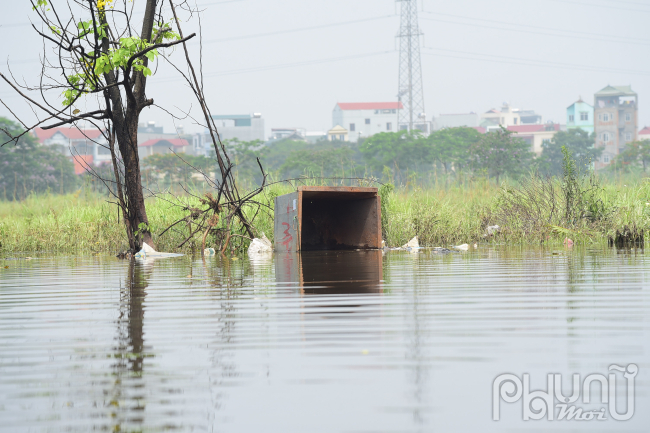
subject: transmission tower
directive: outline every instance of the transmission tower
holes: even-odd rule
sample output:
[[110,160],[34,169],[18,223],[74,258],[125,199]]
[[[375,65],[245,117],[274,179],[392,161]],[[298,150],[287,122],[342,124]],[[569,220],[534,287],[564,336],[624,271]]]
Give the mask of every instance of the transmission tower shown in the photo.
[[397,0],[401,5],[400,31],[398,35],[400,48],[398,100],[402,102],[404,108],[399,111],[398,120],[399,128],[411,131],[415,128],[428,132],[426,121],[423,93],[423,85],[420,52],[420,38],[422,34],[419,30],[416,0]]

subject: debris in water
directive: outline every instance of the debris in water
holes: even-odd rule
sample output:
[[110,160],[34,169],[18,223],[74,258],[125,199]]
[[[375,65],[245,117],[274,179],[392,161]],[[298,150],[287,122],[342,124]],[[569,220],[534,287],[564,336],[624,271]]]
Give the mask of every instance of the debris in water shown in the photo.
[[433,253],[436,254],[445,254],[458,253],[458,251],[454,251],[446,248],[439,247],[435,247],[433,250]]
[[263,232],[261,238],[254,238],[250,245],[249,244],[248,253],[249,255],[259,253],[269,253],[273,251],[273,245]]
[[156,258],[163,258],[176,257],[183,256],[183,254],[170,253],[158,252],[156,251],[144,241],[142,249],[139,252],[135,254],[135,258],[141,259]]
[[625,224],[622,231],[617,229],[614,237],[610,236],[608,238],[608,246],[616,246],[617,248],[630,247],[644,247],[644,230],[642,229],[639,230],[635,225],[631,228]]
[[572,247],[574,243],[573,240],[572,240],[567,237],[565,237],[564,241],[564,245],[567,247]]
[[466,244],[457,245],[459,246],[454,246],[453,248],[464,251],[467,251],[469,249],[469,245],[465,243]]
[[204,250],[204,255],[207,256],[212,256],[216,254],[215,249],[210,247]]
[[401,247],[402,249],[415,248],[419,248],[419,244],[417,236],[416,236],[413,238],[406,244]]
[[500,232],[500,226],[498,225],[494,225],[492,226],[488,226],[486,230],[487,231],[487,235],[490,236],[495,235],[495,234]]

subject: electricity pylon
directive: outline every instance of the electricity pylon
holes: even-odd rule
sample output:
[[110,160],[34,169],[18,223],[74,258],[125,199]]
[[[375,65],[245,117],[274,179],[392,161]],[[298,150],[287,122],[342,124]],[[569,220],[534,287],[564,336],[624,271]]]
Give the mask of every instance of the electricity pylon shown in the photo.
[[406,128],[411,131],[415,128],[428,132],[423,95],[423,85],[420,52],[420,43],[419,39],[422,34],[419,30],[416,0],[395,0],[401,4],[401,11],[400,28],[398,36],[400,45],[398,99],[403,105],[403,109],[399,110],[398,121],[400,130]]

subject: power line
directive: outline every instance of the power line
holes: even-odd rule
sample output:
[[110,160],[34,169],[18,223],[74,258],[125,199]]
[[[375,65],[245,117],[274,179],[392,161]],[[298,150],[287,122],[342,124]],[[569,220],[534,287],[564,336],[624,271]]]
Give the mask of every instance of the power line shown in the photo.
[[429,21],[446,23],[474,27],[494,29],[519,33],[535,34],[539,35],[560,37],[564,38],[569,37],[579,39],[592,40],[602,42],[626,43],[630,44],[647,46],[650,45],[650,40],[646,43],[629,41],[630,42],[618,41],[614,41],[607,39],[600,39],[583,36],[575,36],[547,33],[537,31],[529,30],[513,29],[470,23],[457,22],[430,18],[422,18],[422,20]]
[[645,13],[650,13],[650,10],[634,9],[630,9],[617,7],[613,6],[601,5],[590,3],[586,3],[568,0],[551,0],[557,2],[587,6],[597,7],[610,9],[614,9],[620,11],[640,12]]
[[[203,74],[203,77],[216,77],[241,74],[246,73],[262,72],[272,70],[289,68],[316,65],[316,64],[331,63],[348,60],[352,60],[380,56],[388,54],[394,54],[396,51],[390,50],[388,51],[382,51],[363,54],[359,54],[316,60],[312,60],[272,65],[254,67],[214,72],[213,73]],[[183,81],[182,77],[177,76],[173,77],[161,77],[157,79],[149,79],[149,85],[154,85],[158,83],[165,83]],[[0,95],[4,97],[20,96],[9,92]]]
[[[225,1],[219,1],[199,4],[194,6],[189,5],[191,6],[189,7],[195,7],[199,8],[207,6],[231,3],[241,2],[247,0],[223,0]],[[27,22],[25,23],[0,24],[0,29],[4,27],[9,28],[14,27],[31,26],[31,23]],[[141,12],[133,12],[136,13],[143,13]]]
[[314,30],[345,25],[374,21],[394,17],[394,15],[386,15],[377,17],[334,23],[312,26],[293,29],[283,30],[271,32],[254,34],[234,37],[217,39],[214,39],[203,41],[204,44],[220,42],[224,42],[247,39],[291,33]]
[[604,68],[585,65],[565,63],[559,62],[545,61],[515,57],[486,54],[438,48],[424,48],[430,50],[467,54],[473,56],[490,57],[492,58],[479,58],[447,54],[429,53],[422,53],[431,56],[454,58],[481,61],[528,66],[538,66],[562,69],[566,69],[593,72],[625,73],[629,74],[638,75],[650,76],[650,71],[640,71],[624,69]]
[[507,22],[494,20],[469,17],[460,15],[424,11],[424,13],[432,15],[445,16],[455,18],[494,23],[512,26],[531,28],[573,34],[595,36],[601,38],[614,38],[626,40],[633,39],[638,41],[650,43],[650,39],[632,38],[608,34],[584,32],[572,30],[566,30],[532,25]]

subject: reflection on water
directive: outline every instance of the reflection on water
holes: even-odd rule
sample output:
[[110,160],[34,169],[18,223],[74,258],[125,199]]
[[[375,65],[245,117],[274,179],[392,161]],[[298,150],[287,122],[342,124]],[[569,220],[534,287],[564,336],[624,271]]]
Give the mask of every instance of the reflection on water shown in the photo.
[[[440,256],[426,250],[416,253],[368,251],[335,251],[265,255],[235,260],[219,257],[204,260],[185,257],[143,262],[118,261],[110,257],[39,258],[29,261],[0,261],[0,431],[312,431],[593,431],[646,431],[650,415],[645,409],[650,401],[649,269],[643,251],[536,249],[503,248]],[[530,373],[532,389],[544,389],[547,373],[606,374],[609,364],[638,364],[636,414],[629,422],[521,421],[521,404],[504,407],[499,423],[491,420],[492,382],[497,375]]]

